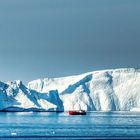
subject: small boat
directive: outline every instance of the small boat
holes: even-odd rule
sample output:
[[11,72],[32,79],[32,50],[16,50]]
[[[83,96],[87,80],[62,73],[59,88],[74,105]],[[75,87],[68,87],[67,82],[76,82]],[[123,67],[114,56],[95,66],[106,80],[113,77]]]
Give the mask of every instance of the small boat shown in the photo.
[[69,115],[86,115],[86,111],[82,110],[78,110],[80,111],[68,111]]

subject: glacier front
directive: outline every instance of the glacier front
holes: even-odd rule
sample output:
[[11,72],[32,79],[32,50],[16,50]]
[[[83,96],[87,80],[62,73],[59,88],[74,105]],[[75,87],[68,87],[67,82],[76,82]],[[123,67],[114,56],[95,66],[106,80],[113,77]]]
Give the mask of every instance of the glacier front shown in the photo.
[[35,80],[28,83],[28,86],[26,86],[20,81],[8,82],[6,83],[0,82],[0,110],[3,111],[61,111],[76,110],[99,111],[140,111],[140,70],[132,68],[124,68],[120,69],[116,69],[96,71],[91,72],[75,76],[64,77],[60,78],[48,78]]

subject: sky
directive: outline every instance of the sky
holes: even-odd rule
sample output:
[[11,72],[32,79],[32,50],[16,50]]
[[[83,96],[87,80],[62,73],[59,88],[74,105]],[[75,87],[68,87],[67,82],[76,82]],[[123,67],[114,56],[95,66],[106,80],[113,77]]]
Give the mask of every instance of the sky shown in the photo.
[[118,68],[131,67],[140,68],[140,0],[68,0],[0,0],[0,81],[18,80],[19,79],[25,83],[39,78],[52,77],[59,77],[79,74],[96,70]]

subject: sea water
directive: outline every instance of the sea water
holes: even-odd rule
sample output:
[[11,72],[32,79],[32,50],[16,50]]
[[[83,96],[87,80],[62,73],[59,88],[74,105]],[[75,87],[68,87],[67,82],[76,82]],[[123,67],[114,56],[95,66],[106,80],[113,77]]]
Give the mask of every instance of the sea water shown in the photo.
[[1,112],[0,115],[0,138],[6,139],[10,138],[17,139],[25,139],[23,138],[32,139],[88,139],[105,138],[109,139],[110,138],[126,139],[129,138],[133,139],[136,138],[140,138],[140,112],[88,112],[87,115],[77,115],[73,116],[68,114],[67,112],[63,113],[43,112],[34,113],[32,112],[21,112],[17,113],[11,112],[7,113]]

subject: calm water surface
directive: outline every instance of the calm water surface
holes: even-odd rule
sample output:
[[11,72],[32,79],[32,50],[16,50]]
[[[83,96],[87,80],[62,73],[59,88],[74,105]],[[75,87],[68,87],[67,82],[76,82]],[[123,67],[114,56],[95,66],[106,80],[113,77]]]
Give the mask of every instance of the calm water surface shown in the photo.
[[34,113],[26,112],[14,113],[10,112],[12,113],[0,113],[0,138],[6,139],[10,138],[17,139],[23,139],[27,138],[34,139],[47,139],[45,138],[52,139],[82,139],[111,138],[119,138],[117,139],[124,138],[122,139],[127,138],[136,139],[140,138],[140,112],[107,112],[109,113],[101,112],[97,112],[87,113],[87,115],[83,116],[71,116],[66,113],[49,113],[45,112],[39,113]]

